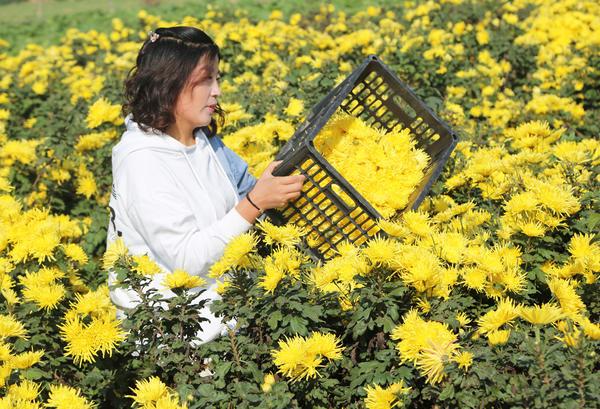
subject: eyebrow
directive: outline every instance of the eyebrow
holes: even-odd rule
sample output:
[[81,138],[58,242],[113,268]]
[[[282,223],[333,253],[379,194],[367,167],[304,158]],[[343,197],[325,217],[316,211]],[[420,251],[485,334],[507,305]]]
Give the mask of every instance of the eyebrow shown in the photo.
[[[198,74],[190,77],[190,83],[193,84],[199,83],[212,76],[212,72],[208,68],[204,67],[200,70],[199,70]],[[221,76],[222,72],[218,69],[216,73],[217,76]]]

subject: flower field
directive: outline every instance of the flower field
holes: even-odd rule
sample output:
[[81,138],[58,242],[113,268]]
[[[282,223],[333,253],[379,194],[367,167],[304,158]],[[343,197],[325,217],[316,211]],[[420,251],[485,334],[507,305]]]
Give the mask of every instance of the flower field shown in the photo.
[[[141,10],[135,25],[114,19],[111,32],[67,30],[59,42],[50,46],[30,44],[19,50],[0,40],[0,408],[369,408],[596,408],[600,399],[600,240],[600,6],[594,1],[513,0],[507,1],[405,1],[392,8],[370,7],[351,15],[329,6],[300,15],[273,11],[267,20],[253,20],[243,12],[210,8],[206,14],[167,21]],[[276,226],[265,220],[231,242],[205,278],[180,270],[165,275],[147,255],[131,254],[121,240],[105,249],[111,187],[111,150],[124,128],[120,109],[122,84],[149,29],[175,24],[192,25],[207,31],[221,48],[221,104],[227,114],[220,134],[258,176],[301,123],[311,107],[370,54],[377,55],[459,134],[460,141],[428,197],[418,208],[378,223],[387,234],[358,247],[343,243],[333,258],[319,263],[309,256],[305,230],[294,225]],[[233,327],[227,335],[200,346],[194,337],[204,322],[198,315],[204,304],[191,302],[210,280],[218,280],[222,298],[210,307]],[[107,270],[114,269],[123,284],[140,292],[141,304],[119,321],[107,287]],[[163,301],[155,291],[141,291],[158,274],[176,296]],[[331,157],[369,154],[327,144]],[[381,208],[392,208],[396,197],[379,197]],[[343,163],[344,174],[361,174],[353,163]],[[396,187],[392,166],[381,182]]]

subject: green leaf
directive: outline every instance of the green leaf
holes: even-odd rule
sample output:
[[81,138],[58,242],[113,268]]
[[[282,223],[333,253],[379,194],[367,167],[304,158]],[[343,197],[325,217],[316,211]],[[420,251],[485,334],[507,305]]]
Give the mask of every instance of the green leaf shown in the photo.
[[353,336],[354,339],[358,339],[360,336],[364,334],[367,328],[367,323],[364,321],[357,321],[355,325],[352,332]]
[[45,372],[40,369],[36,368],[30,368],[22,372],[22,373],[26,379],[35,380],[41,379],[45,376]]
[[272,330],[276,329],[278,324],[282,319],[282,315],[280,311],[276,311],[271,314],[267,320],[267,322],[271,330]]
[[442,391],[440,394],[438,398],[441,400],[445,400],[454,397],[454,388],[453,384],[449,383]]
[[315,322],[320,322],[321,320],[320,318],[323,312],[323,308],[321,306],[317,305],[305,305],[303,311],[302,309],[302,314],[303,316],[308,318]]
[[300,317],[292,317],[289,321],[289,325],[292,332],[296,334],[304,336],[305,335],[307,335],[307,330],[306,326],[307,322],[306,320]]

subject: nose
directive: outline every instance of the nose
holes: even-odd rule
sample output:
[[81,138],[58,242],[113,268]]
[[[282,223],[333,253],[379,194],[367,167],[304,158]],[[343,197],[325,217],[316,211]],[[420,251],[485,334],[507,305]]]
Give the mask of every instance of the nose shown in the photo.
[[211,95],[215,97],[221,96],[219,83],[217,79],[216,78],[213,82],[213,85],[211,91]]

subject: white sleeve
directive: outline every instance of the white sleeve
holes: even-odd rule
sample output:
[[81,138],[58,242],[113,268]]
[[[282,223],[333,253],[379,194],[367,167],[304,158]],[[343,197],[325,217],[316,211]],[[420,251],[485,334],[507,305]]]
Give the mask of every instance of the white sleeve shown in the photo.
[[196,219],[184,192],[177,187],[178,183],[166,168],[156,165],[143,167],[129,172],[127,185],[128,193],[128,206],[127,213],[135,230],[139,232],[154,255],[171,271],[178,268],[186,270],[189,274],[204,275],[209,267],[221,257],[228,242],[235,237],[249,230],[252,225],[233,207],[223,218],[202,227]]

